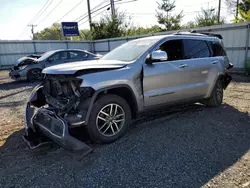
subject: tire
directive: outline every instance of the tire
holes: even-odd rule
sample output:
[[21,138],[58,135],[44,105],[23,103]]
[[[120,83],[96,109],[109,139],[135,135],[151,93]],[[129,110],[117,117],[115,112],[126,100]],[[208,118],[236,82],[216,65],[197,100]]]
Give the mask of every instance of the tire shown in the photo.
[[217,107],[221,105],[223,100],[223,86],[222,81],[220,78],[216,83],[214,87],[210,98],[207,99],[202,103],[208,106],[215,107]]
[[[101,143],[105,144],[114,142],[125,134],[127,129],[128,129],[131,118],[131,111],[129,106],[126,101],[122,98],[116,95],[110,94],[108,94],[101,97],[94,103],[89,120],[87,127],[88,132],[90,137],[93,141],[97,143]],[[111,117],[110,113],[112,113]],[[112,106],[112,111],[111,109]]]
[[34,81],[41,81],[42,79],[42,70],[40,69],[33,69],[29,70],[29,71],[27,75],[27,80],[31,82]]

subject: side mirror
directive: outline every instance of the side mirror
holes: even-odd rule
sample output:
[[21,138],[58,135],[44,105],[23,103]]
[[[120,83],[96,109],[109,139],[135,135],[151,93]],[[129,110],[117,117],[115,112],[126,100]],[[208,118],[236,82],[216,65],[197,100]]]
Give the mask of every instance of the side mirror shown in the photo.
[[158,51],[153,51],[151,55],[151,60],[152,62],[156,62],[167,61],[168,60],[168,56],[166,52],[165,51],[157,50]]

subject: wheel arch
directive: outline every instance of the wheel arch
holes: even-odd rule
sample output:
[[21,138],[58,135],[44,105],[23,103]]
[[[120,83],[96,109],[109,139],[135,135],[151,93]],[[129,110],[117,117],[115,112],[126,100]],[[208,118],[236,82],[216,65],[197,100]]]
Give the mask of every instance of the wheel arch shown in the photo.
[[97,100],[102,96],[108,94],[115,94],[123,98],[128,104],[130,108],[131,112],[132,118],[135,118],[138,110],[138,106],[136,98],[131,87],[127,85],[123,84],[119,85],[117,85],[103,88],[96,91],[93,95],[90,103],[89,106],[85,122],[85,124],[88,124],[89,117],[92,110],[94,104],[96,100]]
[[211,95],[216,83],[217,83],[218,80],[220,80],[224,81],[225,76],[222,72],[221,74],[218,74],[216,78],[216,80],[215,78],[212,86],[211,86],[208,94],[206,98],[211,96]]
[[41,71],[42,74],[42,70],[44,70],[38,67],[33,67],[31,68],[27,71],[26,78],[28,79],[30,72],[34,70],[38,70]]

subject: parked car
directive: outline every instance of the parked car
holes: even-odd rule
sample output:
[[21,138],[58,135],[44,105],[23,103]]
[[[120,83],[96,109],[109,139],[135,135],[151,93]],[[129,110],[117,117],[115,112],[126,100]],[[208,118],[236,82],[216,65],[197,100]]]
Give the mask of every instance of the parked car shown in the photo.
[[85,126],[90,138],[94,141],[100,143],[110,143],[115,141],[125,134],[129,126],[131,119],[135,119],[139,113],[150,110],[193,102],[200,102],[208,106],[220,106],[223,100],[223,91],[231,81],[231,77],[227,74],[227,69],[232,68],[223,46],[221,38],[210,34],[186,33],[177,33],[171,35],[147,37],[131,41],[124,44],[115,49],[104,56],[100,60],[82,63],[78,62],[54,66],[44,69],[45,78],[44,82],[36,87],[33,91],[27,104],[26,113],[26,125],[25,123],[26,135],[24,138],[28,143],[33,143],[31,138],[40,139],[41,135],[48,137],[65,147],[72,149],[78,150],[86,148],[85,144],[69,134],[69,130],[75,127],[81,126]]
[[41,80],[42,78],[42,70],[47,67],[54,65],[71,62],[80,61],[92,60],[100,58],[99,56],[89,52],[83,50],[79,50],[70,49],[66,50],[56,50],[47,52],[43,54],[40,58],[36,59],[37,58],[26,57],[20,58],[11,70],[9,74],[12,79],[17,80],[21,80],[19,79],[31,81]]

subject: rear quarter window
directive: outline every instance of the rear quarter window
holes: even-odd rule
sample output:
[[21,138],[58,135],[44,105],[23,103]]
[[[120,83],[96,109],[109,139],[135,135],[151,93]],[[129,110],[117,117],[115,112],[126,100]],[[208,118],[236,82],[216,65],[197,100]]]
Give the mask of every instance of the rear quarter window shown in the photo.
[[213,53],[213,57],[220,56],[226,56],[227,55],[226,52],[223,47],[222,44],[221,44],[217,42],[210,42],[211,48]]

